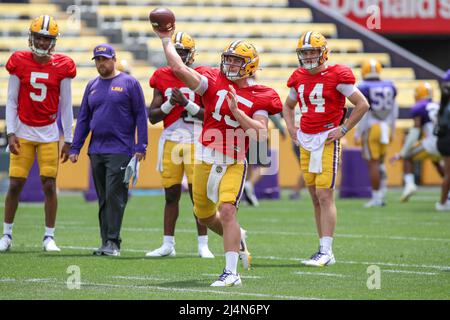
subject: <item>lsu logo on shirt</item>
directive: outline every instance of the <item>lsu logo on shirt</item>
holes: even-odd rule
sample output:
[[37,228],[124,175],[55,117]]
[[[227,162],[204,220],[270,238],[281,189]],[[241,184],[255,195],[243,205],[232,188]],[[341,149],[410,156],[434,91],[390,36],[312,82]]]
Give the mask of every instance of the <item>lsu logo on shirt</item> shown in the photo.
[[122,92],[123,92],[123,88],[121,87],[115,86],[111,88],[111,91]]

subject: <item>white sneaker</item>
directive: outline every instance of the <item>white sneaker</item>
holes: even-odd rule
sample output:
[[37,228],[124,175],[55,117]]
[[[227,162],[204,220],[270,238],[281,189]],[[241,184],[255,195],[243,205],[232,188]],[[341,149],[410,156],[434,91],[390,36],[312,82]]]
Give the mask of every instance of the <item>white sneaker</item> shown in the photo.
[[176,255],[176,252],[174,247],[170,247],[163,245],[161,247],[152,251],[147,252],[145,256],[150,257],[163,257],[168,256],[172,257]]
[[439,202],[438,201],[435,205],[435,209],[438,211],[450,211],[450,200],[448,200],[444,203],[446,204],[442,204]]
[[222,274],[220,275],[218,280],[217,280],[210,285],[213,287],[227,287],[239,285],[242,285],[241,279],[239,274],[233,274],[233,273],[229,271],[224,269]]
[[249,204],[256,207],[259,206],[259,202],[254,190],[254,186],[248,181],[246,181],[244,185],[244,192],[246,197],[247,197]]
[[199,246],[198,249],[198,255],[202,258],[215,258],[214,254],[211,252],[207,245],[203,245],[205,246]]
[[330,254],[320,252],[316,252],[309,260],[303,261],[303,264],[307,266],[321,267],[335,264],[336,261],[334,256],[332,253],[328,253]]
[[375,199],[371,199],[371,200],[364,204],[364,208],[378,207],[382,207],[385,206],[385,202],[381,200]]
[[405,185],[401,198],[401,202],[407,202],[412,195],[417,191],[417,186],[414,184],[408,184],[406,185]]
[[5,252],[9,250],[12,246],[12,238],[10,235],[4,234],[0,240],[0,252]]
[[250,270],[251,267],[252,257],[249,251],[246,243],[246,239],[247,235],[246,234],[246,230],[245,230],[241,228],[241,237],[240,246],[239,257],[242,262],[243,268],[246,270]]
[[51,252],[57,252],[61,251],[59,247],[56,244],[53,237],[49,236],[45,236],[43,240],[43,245],[44,251]]

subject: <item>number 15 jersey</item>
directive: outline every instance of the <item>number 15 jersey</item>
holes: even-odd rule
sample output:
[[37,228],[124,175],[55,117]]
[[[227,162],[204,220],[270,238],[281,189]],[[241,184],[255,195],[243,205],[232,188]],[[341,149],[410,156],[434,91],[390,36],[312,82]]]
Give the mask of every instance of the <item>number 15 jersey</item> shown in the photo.
[[330,129],[339,126],[345,114],[345,102],[346,98],[338,89],[338,85],[343,84],[355,85],[355,78],[351,70],[347,66],[341,65],[333,65],[318,73],[313,75],[303,68],[299,68],[295,70],[288,80],[287,86],[295,90],[302,115],[300,122],[300,128],[302,132],[309,134],[316,134]]
[[205,71],[201,74],[206,77],[208,82],[208,87],[202,95],[202,100],[205,107],[204,124],[200,141],[203,146],[216,150],[225,155],[231,158],[239,160],[244,159],[249,146],[249,137],[239,134],[239,132],[243,133],[243,129],[230,110],[226,98],[229,90],[229,86],[232,85],[236,91],[238,103],[238,108],[251,118],[254,114],[269,115],[280,113],[282,110],[282,104],[279,95],[274,89],[261,85],[256,84],[241,88],[228,79],[221,73],[219,69],[211,68],[203,70]]

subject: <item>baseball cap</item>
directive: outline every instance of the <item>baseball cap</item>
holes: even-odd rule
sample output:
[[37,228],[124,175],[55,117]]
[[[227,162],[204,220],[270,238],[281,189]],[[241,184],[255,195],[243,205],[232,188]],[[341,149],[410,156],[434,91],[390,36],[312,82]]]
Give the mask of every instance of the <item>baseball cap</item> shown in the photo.
[[94,55],[92,59],[95,59],[95,57],[102,56],[107,58],[111,58],[115,57],[115,51],[113,47],[111,45],[107,44],[100,44],[95,47],[93,51],[93,55]]

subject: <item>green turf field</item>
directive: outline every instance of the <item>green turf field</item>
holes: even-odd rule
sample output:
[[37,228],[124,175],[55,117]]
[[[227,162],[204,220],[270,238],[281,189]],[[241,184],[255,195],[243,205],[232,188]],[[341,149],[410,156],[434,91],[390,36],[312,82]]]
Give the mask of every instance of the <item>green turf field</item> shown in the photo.
[[[181,212],[176,233],[177,257],[154,259],[144,258],[145,252],[160,245],[162,237],[163,196],[135,196],[131,198],[125,214],[122,232],[123,243],[121,257],[96,257],[91,255],[92,250],[99,246],[97,203],[85,203],[80,195],[60,195],[56,239],[63,252],[55,254],[44,253],[41,248],[44,225],[42,205],[21,205],[14,226],[14,245],[11,251],[0,255],[0,299],[227,299],[450,299],[450,214],[433,211],[439,190],[435,188],[422,190],[406,204],[398,203],[399,191],[390,192],[387,207],[380,209],[362,209],[365,200],[338,200],[338,222],[334,244],[334,251],[337,261],[336,265],[323,268],[302,267],[300,261],[310,256],[318,248],[311,204],[305,191],[301,200],[295,201],[284,199],[280,201],[262,201],[260,208],[240,207],[239,218],[241,225],[248,230],[248,246],[253,255],[253,270],[241,272],[243,287],[215,288],[208,287],[222,271],[224,264],[221,238],[210,232],[210,248],[216,255],[216,259],[201,259],[197,257],[197,243],[194,223],[186,193],[182,198]],[[68,289],[68,266],[80,267],[81,289]],[[368,267],[380,269],[380,289],[368,289],[367,283],[375,285],[376,274],[368,273]],[[4,201],[1,196],[2,211]]]

